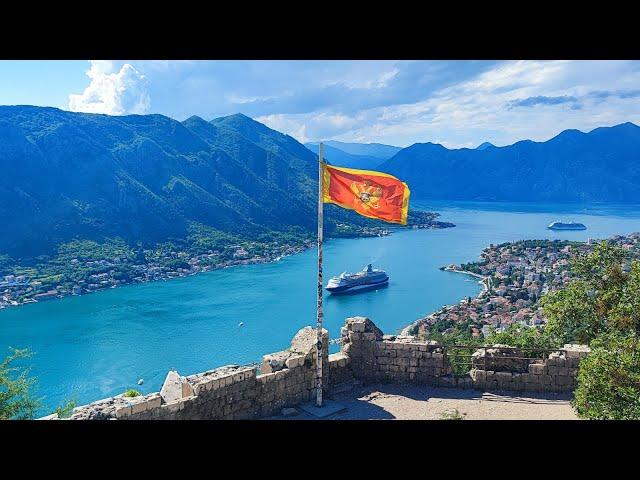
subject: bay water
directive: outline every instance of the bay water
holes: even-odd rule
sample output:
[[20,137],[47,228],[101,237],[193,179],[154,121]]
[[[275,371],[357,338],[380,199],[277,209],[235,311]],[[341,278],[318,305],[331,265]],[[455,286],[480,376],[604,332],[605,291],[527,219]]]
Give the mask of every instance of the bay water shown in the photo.
[[[29,348],[36,354],[27,361],[38,380],[36,393],[44,399],[39,414],[43,415],[70,399],[82,404],[134,388],[146,393],[159,390],[169,368],[186,375],[226,365],[261,361],[262,355],[287,348],[292,337],[301,328],[315,323],[316,251],[312,249],[271,264],[240,266],[173,280],[126,286],[91,294],[32,304],[0,311],[0,358],[9,353],[8,347]],[[368,316],[386,333],[397,333],[408,324],[444,305],[478,293],[480,288],[476,278],[439,270],[441,266],[476,260],[487,245],[522,239],[596,239],[640,231],[640,206],[525,204],[477,202],[414,202],[412,207],[441,212],[441,219],[455,223],[457,227],[438,230],[400,230],[387,237],[359,239],[331,239],[325,243],[325,280],[344,271],[357,271],[369,263],[387,271],[390,277],[389,288],[346,296],[325,296],[325,326],[335,339],[346,317],[358,315]],[[545,226],[556,220],[583,222],[588,228],[584,231],[550,231]],[[141,378],[145,380],[142,386],[135,384]]]

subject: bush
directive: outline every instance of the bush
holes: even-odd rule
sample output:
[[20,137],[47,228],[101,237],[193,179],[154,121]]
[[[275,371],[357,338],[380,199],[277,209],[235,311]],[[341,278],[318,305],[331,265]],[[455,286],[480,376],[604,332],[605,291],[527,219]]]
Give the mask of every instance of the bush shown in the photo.
[[69,400],[64,404],[60,406],[55,409],[55,413],[57,414],[58,418],[63,419],[68,418],[73,414],[73,409],[77,406],[77,402],[74,400]]
[[488,345],[499,344],[526,349],[536,349],[534,350],[527,350],[527,353],[535,354],[539,350],[540,354],[544,350],[558,348],[561,346],[555,338],[548,334],[546,330],[536,327],[530,327],[518,324],[512,324],[505,331],[498,333],[493,333],[488,336],[485,343]]
[[140,392],[134,389],[130,389],[126,391],[125,391],[123,395],[126,397],[136,397],[140,395]]
[[464,416],[456,409],[451,409],[453,410],[448,410],[442,413],[440,419],[443,420],[464,420]]
[[40,402],[32,396],[31,390],[35,383],[35,379],[28,376],[28,368],[20,366],[13,366],[16,360],[28,358],[32,356],[31,352],[27,350],[11,349],[13,353],[0,363],[0,420],[19,419],[32,419],[38,407]]
[[590,419],[640,419],[640,339],[634,334],[624,336],[617,334],[606,334],[591,342],[592,352],[586,358],[582,359],[578,376],[578,386],[574,393],[573,405],[580,416]]

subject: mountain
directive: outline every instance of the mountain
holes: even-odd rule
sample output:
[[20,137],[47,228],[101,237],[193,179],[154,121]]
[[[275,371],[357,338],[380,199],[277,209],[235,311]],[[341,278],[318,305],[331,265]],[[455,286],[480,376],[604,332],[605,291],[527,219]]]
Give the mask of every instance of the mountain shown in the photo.
[[[347,143],[336,141],[329,141],[324,142],[325,158],[328,163],[349,168],[374,169],[401,150],[401,148],[393,146],[374,143],[367,144]],[[317,155],[318,151],[318,142],[307,143],[304,145]]]
[[[183,239],[193,227],[199,225],[249,238],[264,232],[313,232],[316,225],[317,157],[292,137],[275,131],[243,115],[234,115],[207,121],[196,116],[180,122],[162,115],[140,115],[114,116],[68,112],[53,108],[28,106],[0,106],[0,223],[3,233],[0,237],[0,254],[31,256],[47,253],[57,245],[75,238],[98,240],[119,236],[129,243],[148,245],[174,238]],[[358,222],[359,218],[351,212],[336,207],[328,209],[326,229],[329,235],[338,222]]]
[[488,148],[495,147],[492,143],[488,142],[484,142],[477,147],[476,146],[476,150],[483,150]]
[[394,146],[377,143],[349,143],[331,140],[328,140],[325,144],[350,154],[355,155],[360,155],[369,156],[385,160],[390,158],[401,150],[401,147]]
[[410,185],[414,198],[448,200],[535,201],[560,202],[593,202],[638,203],[640,187],[640,127],[630,122],[615,126],[598,128],[588,133],[567,129],[547,142],[520,141],[510,146],[479,149],[448,149],[441,145],[431,143],[415,144],[402,150],[380,166],[381,170],[397,176]]

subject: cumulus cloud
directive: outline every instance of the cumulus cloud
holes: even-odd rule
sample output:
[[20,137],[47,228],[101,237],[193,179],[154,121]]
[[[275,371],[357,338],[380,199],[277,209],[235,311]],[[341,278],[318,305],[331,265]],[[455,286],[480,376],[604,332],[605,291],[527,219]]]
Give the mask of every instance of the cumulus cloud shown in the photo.
[[147,88],[147,79],[131,63],[125,63],[118,70],[112,61],[91,61],[91,66],[86,73],[90,80],[89,84],[81,94],[69,94],[69,109],[73,111],[119,115],[132,113],[137,114],[147,113],[150,109],[150,98]]
[[504,146],[521,139],[546,140],[566,128],[588,129],[630,121],[640,123],[640,62],[636,61],[121,61],[117,62],[92,62],[88,75],[90,83],[82,94],[70,96],[70,109],[118,114],[136,112],[162,113],[182,121],[194,114],[207,119],[240,112],[252,117],[303,142],[334,139],[344,141],[377,142],[406,146],[418,142],[437,142],[449,147],[475,146],[485,141]]

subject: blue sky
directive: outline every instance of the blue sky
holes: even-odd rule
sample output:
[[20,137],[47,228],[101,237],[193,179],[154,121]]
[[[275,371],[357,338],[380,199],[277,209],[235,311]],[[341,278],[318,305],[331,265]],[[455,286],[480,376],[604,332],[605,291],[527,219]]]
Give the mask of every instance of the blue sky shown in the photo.
[[68,110],[120,115],[134,113],[160,113],[181,121],[195,114],[209,120],[218,116],[241,112],[304,142],[333,139],[342,141],[377,142],[405,146],[418,142],[435,142],[450,147],[473,147],[485,141],[504,146],[522,139],[545,140],[568,128],[584,130],[631,121],[640,125],[640,62],[635,61],[146,61],[0,61],[0,105],[27,104],[52,106]]

